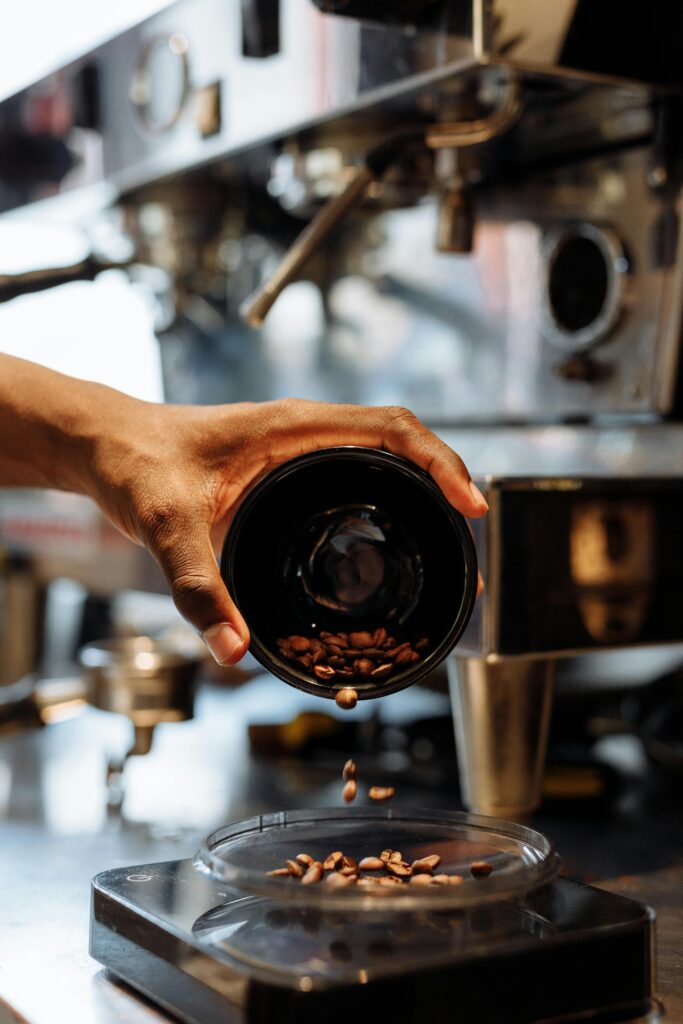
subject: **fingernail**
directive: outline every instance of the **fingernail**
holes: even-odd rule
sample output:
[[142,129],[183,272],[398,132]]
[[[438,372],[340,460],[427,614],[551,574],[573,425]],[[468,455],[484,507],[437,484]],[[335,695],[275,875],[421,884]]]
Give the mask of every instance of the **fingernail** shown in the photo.
[[485,509],[488,509],[488,504],[482,493],[473,481],[470,481],[470,488],[472,495],[474,499],[477,504],[485,507]]
[[218,664],[225,665],[231,663],[237,650],[243,646],[243,640],[229,623],[220,623],[206,630],[202,635],[203,641]]

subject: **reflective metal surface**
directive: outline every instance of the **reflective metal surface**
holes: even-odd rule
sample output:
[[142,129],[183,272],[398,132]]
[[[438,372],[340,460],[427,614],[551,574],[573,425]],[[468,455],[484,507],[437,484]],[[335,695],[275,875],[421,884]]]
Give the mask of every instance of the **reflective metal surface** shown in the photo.
[[540,805],[545,762],[545,755],[552,699],[554,663],[545,660],[465,658],[459,657],[449,661],[449,678],[463,799],[468,807],[480,814],[495,815],[517,821],[526,819]]
[[[80,1024],[139,1024],[167,1017],[109,977],[87,956],[90,877],[117,867],[190,857],[210,828],[249,814],[265,813],[289,806],[329,806],[339,799],[339,753],[326,762],[301,761],[292,755],[280,762],[250,756],[246,740],[246,723],[286,721],[302,709],[315,710],[317,702],[273,680],[262,679],[235,692],[203,691],[194,721],[161,726],[153,752],[129,765],[130,783],[122,818],[107,817],[104,773],[107,751],[124,748],[128,735],[125,721],[95,711],[35,733],[0,742],[0,996],[33,1024],[54,1024],[65,1019]],[[555,839],[568,871],[654,906],[658,914],[658,990],[673,1022],[683,1017],[683,979],[679,956],[683,933],[683,849],[679,840],[683,823],[677,787],[650,776],[627,742],[611,741],[611,757],[629,782],[620,799],[596,816],[544,810],[534,824]],[[416,785],[406,777],[399,790],[402,807],[459,806],[454,791]],[[429,695],[406,691],[380,702],[387,727],[404,715],[408,722],[429,707]],[[352,717],[366,713],[360,705]]]

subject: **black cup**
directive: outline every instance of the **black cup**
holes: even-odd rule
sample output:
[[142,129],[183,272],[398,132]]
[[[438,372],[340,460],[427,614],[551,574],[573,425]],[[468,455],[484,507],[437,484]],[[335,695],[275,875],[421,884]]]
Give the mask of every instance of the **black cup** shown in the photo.
[[[251,653],[273,674],[297,688],[331,699],[344,686],[353,686],[361,700],[391,693],[415,683],[446,658],[466,628],[477,594],[477,560],[473,540],[465,519],[449,504],[433,480],[415,465],[390,453],[357,447],[338,447],[312,452],[289,461],[268,474],[247,494],[231,525],[223,549],[220,573],[251,631]],[[421,659],[377,682],[366,679],[350,682],[321,680],[302,666],[282,658],[276,640],[294,635],[316,638],[321,631],[337,632],[372,631],[382,626],[400,642],[428,638],[429,646]]]

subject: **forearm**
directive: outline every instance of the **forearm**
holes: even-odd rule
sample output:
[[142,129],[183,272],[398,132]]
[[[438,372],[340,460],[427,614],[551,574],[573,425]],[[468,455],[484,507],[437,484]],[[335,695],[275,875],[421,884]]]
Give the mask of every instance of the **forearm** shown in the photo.
[[83,382],[20,359],[0,354],[0,486],[47,487],[84,493],[88,490],[87,481],[92,445],[98,422],[107,422],[107,396],[117,394],[99,385]]

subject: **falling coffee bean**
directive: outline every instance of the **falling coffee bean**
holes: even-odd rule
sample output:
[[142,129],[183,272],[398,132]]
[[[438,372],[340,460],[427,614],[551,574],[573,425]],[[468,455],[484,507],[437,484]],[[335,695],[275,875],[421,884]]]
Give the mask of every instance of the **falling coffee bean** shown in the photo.
[[356,765],[354,759],[348,759],[343,768],[342,775],[343,781],[348,781],[356,778]]
[[[356,705],[358,700],[358,694],[356,690],[349,687],[337,691],[335,698],[337,706],[345,710],[353,709]],[[330,669],[330,673],[335,674],[334,669]],[[322,666],[316,666],[316,671]]]
[[357,784],[355,779],[349,779],[345,785],[342,792],[342,796],[345,803],[351,803],[355,800],[357,792]]
[[480,878],[486,877],[492,873],[493,869],[492,865],[485,861],[475,861],[470,864],[470,871],[474,878]]
[[395,791],[394,787],[387,787],[371,786],[368,792],[370,799],[377,801],[385,801],[391,799],[394,795]]

